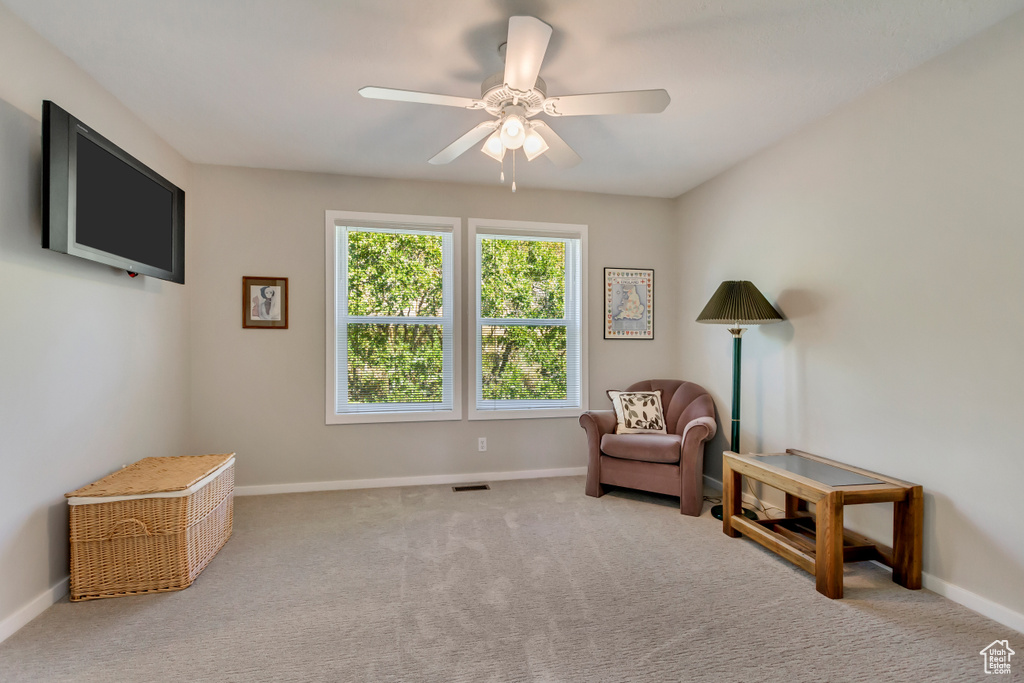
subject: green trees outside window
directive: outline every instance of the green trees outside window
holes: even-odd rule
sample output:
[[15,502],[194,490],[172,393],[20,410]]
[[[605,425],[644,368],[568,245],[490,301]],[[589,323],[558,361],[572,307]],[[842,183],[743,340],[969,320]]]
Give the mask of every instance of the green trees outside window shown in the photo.
[[441,403],[443,399],[443,361],[442,330],[440,325],[399,325],[350,323],[348,327],[348,382],[350,403]]
[[482,398],[486,400],[525,400],[566,399],[567,389],[565,307],[566,246],[564,242],[527,239],[481,238],[480,243],[480,315],[482,322],[480,344]]
[[[436,235],[351,230],[348,234],[347,287],[348,315],[388,318],[388,322],[348,322],[348,399],[350,403],[427,403],[443,401],[443,324],[422,319],[443,315],[442,240]],[[481,338],[483,393],[485,399],[564,399],[566,395],[566,329],[559,321],[564,318],[566,246],[564,242],[516,239],[488,238],[481,241],[481,317],[503,323],[483,325]],[[409,318],[408,322],[396,322],[393,318]],[[539,324],[522,324],[535,319]]]
[[413,316],[441,316],[443,303],[442,239],[439,235],[380,232],[349,231],[348,236],[348,315]]
[[[443,316],[443,253],[441,236],[430,234],[358,231],[350,230],[348,234],[347,289],[349,315],[388,318],[387,322],[360,321],[347,323],[348,401],[356,404],[379,403],[439,403],[443,401],[443,324],[428,319]],[[394,318],[409,318],[408,322],[396,322]]]

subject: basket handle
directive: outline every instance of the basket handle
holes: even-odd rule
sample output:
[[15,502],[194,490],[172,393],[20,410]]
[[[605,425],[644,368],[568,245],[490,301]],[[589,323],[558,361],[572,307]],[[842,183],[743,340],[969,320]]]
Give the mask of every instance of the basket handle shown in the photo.
[[119,536],[124,536],[126,537],[132,535],[130,529],[121,534],[117,534],[117,526],[128,524],[137,524],[148,537],[153,535],[148,528],[145,523],[138,519],[134,518],[128,518],[116,522],[111,526],[111,530],[108,535],[108,539],[112,539]]

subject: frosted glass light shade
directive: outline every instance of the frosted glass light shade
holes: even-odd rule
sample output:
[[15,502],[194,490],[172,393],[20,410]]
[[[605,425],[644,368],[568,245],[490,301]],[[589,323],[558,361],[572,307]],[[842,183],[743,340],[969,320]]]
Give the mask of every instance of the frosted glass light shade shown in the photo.
[[486,154],[497,161],[501,161],[505,154],[506,148],[501,139],[500,131],[495,130],[486,140],[481,150]]
[[523,148],[524,153],[528,161],[531,161],[545,152],[549,149],[549,145],[536,131],[531,129],[527,134],[524,141]]

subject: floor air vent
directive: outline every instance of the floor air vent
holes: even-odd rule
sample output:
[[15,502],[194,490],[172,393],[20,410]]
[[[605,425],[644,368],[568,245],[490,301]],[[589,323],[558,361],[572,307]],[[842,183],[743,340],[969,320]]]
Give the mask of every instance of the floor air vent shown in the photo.
[[452,488],[453,492],[479,491],[484,490],[490,490],[489,484],[479,484],[475,485],[453,486]]

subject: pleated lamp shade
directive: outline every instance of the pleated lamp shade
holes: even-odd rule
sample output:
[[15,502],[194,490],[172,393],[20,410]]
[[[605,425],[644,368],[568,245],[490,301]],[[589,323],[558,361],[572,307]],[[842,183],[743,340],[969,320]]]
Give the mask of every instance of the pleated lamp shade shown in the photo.
[[751,281],[726,281],[721,284],[697,318],[696,322],[705,323],[748,325],[756,325],[781,321],[785,318],[770,304]]

